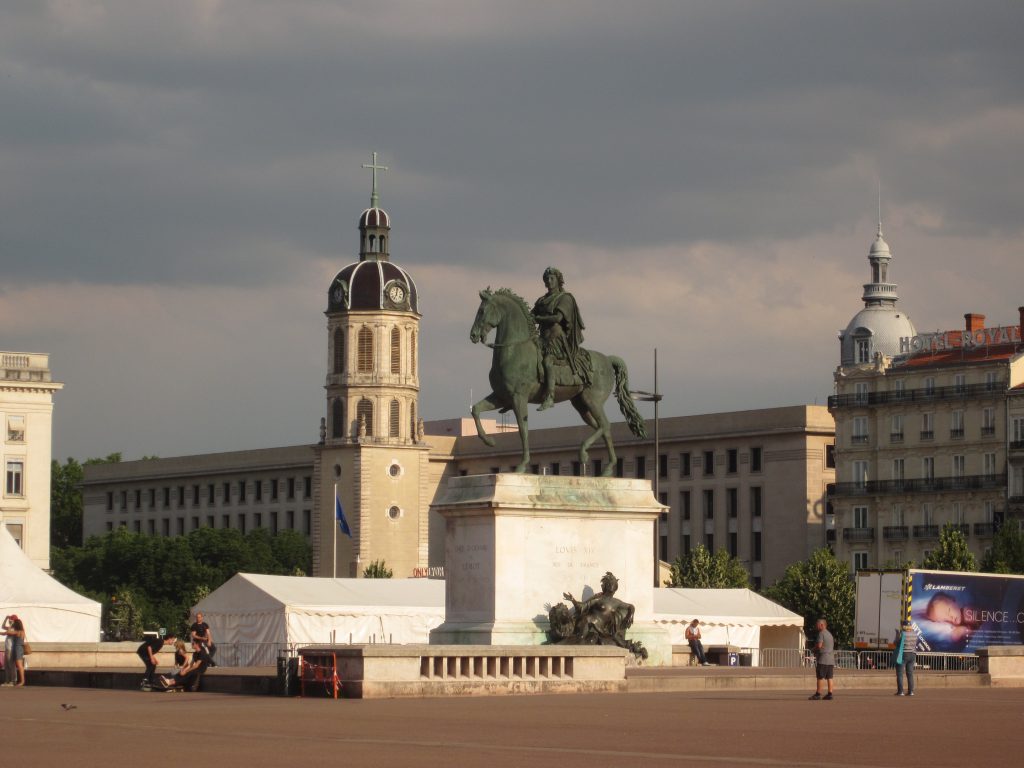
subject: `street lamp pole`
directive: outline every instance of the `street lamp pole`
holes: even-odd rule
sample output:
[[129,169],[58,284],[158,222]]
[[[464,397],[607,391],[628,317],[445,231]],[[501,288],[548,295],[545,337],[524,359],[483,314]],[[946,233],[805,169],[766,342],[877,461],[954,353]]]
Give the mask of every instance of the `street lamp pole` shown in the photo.
[[[659,489],[660,471],[660,431],[659,404],[662,399],[662,395],[658,390],[658,378],[657,347],[654,351],[654,392],[634,390],[629,393],[635,401],[654,402],[654,440],[655,460],[653,489],[656,500],[660,501]],[[659,535],[660,515],[654,526],[653,552],[654,556],[654,571],[653,575],[654,587],[658,586],[659,541]]]

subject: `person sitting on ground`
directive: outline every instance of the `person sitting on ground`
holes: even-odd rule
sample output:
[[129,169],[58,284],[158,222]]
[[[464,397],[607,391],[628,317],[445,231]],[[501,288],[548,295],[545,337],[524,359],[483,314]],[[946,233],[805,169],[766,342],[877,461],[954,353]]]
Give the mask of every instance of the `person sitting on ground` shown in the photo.
[[179,671],[170,677],[160,675],[159,682],[160,686],[165,689],[180,687],[189,690],[198,690],[199,679],[210,665],[210,656],[202,644],[193,642],[191,657]]
[[180,673],[183,668],[191,659],[191,652],[187,647],[183,639],[179,638],[174,642],[174,659],[175,673]]
[[137,649],[137,654],[144,663],[146,668],[142,684],[144,688],[151,686],[153,676],[156,670],[158,663],[156,654],[168,643],[173,643],[177,639],[175,634],[170,634],[162,638],[158,636],[147,637]]
[[687,627],[685,631],[685,637],[691,649],[692,654],[695,656],[699,664],[703,666],[709,666],[701,640],[701,632],[699,626],[699,620],[695,618]]

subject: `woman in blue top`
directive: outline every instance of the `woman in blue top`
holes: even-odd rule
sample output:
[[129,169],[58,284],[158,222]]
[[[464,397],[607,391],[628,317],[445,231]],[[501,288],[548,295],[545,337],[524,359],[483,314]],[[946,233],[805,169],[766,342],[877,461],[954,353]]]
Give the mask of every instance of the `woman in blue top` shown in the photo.
[[25,631],[23,623],[15,614],[5,619],[3,634],[10,637],[12,641],[10,659],[14,661],[17,672],[17,682],[13,684],[18,688],[25,685],[24,653]]

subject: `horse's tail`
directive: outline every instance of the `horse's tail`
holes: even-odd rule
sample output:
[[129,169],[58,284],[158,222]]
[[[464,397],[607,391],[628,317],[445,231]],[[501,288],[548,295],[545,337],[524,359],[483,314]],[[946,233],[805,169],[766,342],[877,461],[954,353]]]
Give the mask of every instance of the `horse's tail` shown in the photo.
[[624,361],[616,356],[609,355],[608,359],[615,373],[615,395],[622,413],[625,418],[631,432],[639,438],[646,438],[647,434],[644,419],[638,411],[630,393],[627,367]]

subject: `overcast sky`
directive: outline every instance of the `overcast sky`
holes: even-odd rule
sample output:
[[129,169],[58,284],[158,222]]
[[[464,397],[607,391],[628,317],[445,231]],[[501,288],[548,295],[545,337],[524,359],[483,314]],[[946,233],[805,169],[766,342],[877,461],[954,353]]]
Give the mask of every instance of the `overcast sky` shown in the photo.
[[[730,2],[462,2],[456,1],[4,0],[0,11],[0,350],[50,352],[54,377],[66,385],[55,397],[54,457],[173,455],[315,442],[324,407],[327,290],[336,271],[358,257],[358,215],[369,204],[371,151],[391,168],[381,178],[381,203],[392,215],[392,258],[413,273],[421,294],[421,413],[428,419],[458,416],[486,392],[489,352],[467,340],[480,288],[506,286],[534,301],[549,263],[562,269],[587,323],[586,345],[627,359],[634,388],[652,389],[655,347],[665,416],[826,402],[839,353],[837,333],[858,310],[877,221],[877,185],[901,306],[921,331],[962,327],[964,312],[984,312],[990,325],[1016,324],[1024,296],[1024,45],[1024,2]],[[533,428],[576,423],[568,405],[530,416]]]

